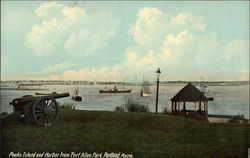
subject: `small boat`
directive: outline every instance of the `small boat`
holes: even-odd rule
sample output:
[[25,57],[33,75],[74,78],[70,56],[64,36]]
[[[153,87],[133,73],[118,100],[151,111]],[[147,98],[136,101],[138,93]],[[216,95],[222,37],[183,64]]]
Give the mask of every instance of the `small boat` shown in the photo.
[[200,89],[201,91],[205,96],[208,100],[209,101],[214,101],[214,97],[211,96],[209,90],[208,89],[208,85],[203,84],[205,83],[202,84],[200,80]]
[[206,86],[205,84],[202,91],[205,96],[208,100],[209,101],[213,101],[214,99],[215,98],[211,96],[209,92],[207,84]]
[[210,101],[213,101],[214,99],[214,97],[208,97],[206,98]]
[[74,94],[72,95],[72,99],[76,101],[82,101],[82,98],[79,94],[79,85],[76,89],[75,87]]
[[99,90],[99,93],[131,93],[131,89],[129,90],[123,90],[125,89],[121,90],[118,90],[115,85],[114,89],[107,89],[107,85],[105,90]]
[[148,97],[152,95],[151,91],[150,90],[150,85],[148,81],[145,81],[144,76],[143,78],[143,82],[141,92],[141,97]]

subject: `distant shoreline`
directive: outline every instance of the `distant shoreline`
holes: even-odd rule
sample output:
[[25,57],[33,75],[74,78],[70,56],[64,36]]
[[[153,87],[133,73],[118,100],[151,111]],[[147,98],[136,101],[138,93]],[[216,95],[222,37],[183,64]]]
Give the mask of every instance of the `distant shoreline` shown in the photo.
[[[34,84],[53,85],[96,85],[115,85],[134,86],[139,86],[143,83],[139,82],[108,82],[90,81],[61,81],[43,80],[18,80],[16,81],[1,81],[1,89],[4,88],[8,88],[8,85],[16,85],[25,83],[28,84]],[[248,85],[249,83],[249,81],[160,81],[160,83],[162,86],[167,85],[176,85],[181,84],[179,85],[190,83],[188,82],[192,82],[195,85],[204,84],[210,86],[229,86]],[[157,84],[154,82],[149,82],[150,86],[151,85]]]
[[17,90],[30,91],[46,91],[46,89],[35,89],[21,88],[17,88],[5,87],[1,87],[0,89],[3,90]]

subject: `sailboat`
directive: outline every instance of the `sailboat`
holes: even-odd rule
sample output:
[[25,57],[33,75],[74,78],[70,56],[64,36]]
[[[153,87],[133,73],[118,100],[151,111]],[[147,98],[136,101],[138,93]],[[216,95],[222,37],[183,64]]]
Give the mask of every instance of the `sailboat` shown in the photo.
[[143,82],[141,92],[141,97],[147,97],[152,95],[151,91],[150,90],[150,85],[148,81],[145,81],[144,76],[143,78]]
[[74,89],[74,94],[72,95],[72,99],[76,101],[82,101],[82,98],[79,94],[79,85],[78,87]]
[[200,89],[202,93],[203,91],[203,93],[208,100],[209,101],[213,101],[214,99],[214,97],[213,97],[209,94],[208,85],[202,84],[200,80]]

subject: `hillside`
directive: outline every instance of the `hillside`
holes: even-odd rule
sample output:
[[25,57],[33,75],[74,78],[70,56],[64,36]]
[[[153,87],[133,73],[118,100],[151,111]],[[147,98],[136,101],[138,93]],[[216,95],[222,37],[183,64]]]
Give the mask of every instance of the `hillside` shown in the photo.
[[59,117],[50,127],[41,127],[30,125],[24,125],[15,120],[1,126],[1,135],[2,153],[1,157],[6,157],[11,152],[53,152],[58,153],[63,152],[67,153],[76,152],[101,153],[108,152],[133,154],[134,157],[147,157],[192,158],[198,157],[207,158],[242,158],[247,157],[247,143],[248,125],[234,124],[213,124],[205,122],[201,122],[189,119],[167,115],[160,115],[140,113],[130,113],[98,111],[86,111],[60,110]]

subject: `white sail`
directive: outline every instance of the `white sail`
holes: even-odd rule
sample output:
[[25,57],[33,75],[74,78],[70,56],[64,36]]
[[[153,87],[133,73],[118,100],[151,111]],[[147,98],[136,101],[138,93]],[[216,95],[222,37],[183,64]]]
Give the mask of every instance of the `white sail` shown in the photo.
[[152,95],[150,88],[150,84],[147,80],[146,82],[143,76],[143,82],[141,92],[141,97],[150,96]]
[[203,94],[208,98],[208,100],[212,101],[215,99],[210,95],[209,91],[208,86],[208,84],[205,84],[205,80],[204,77],[201,76],[200,79],[200,91],[204,93]]

